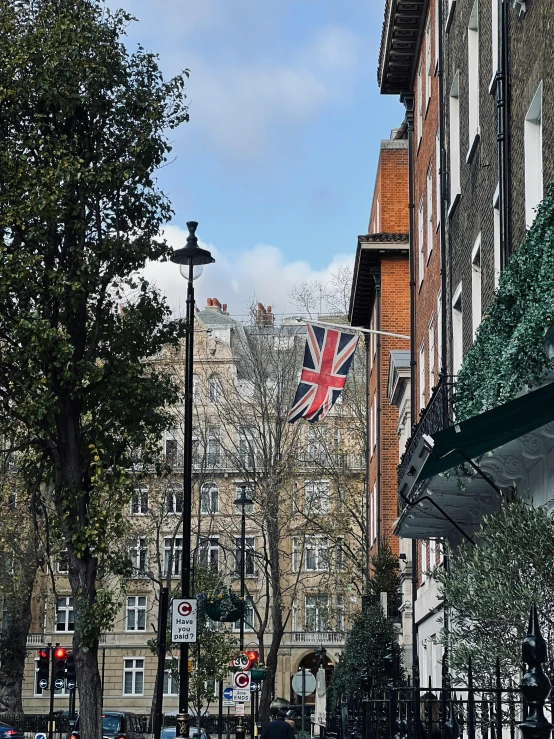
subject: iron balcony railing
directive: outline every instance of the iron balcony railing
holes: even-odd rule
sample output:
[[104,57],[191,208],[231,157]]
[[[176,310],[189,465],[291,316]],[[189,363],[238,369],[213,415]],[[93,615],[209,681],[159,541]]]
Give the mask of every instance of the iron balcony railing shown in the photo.
[[412,428],[412,434],[406,445],[404,453],[398,466],[398,480],[399,484],[412,464],[412,458],[423,435],[430,435],[452,424],[452,400],[454,384],[449,376],[440,375],[438,385],[434,388],[428,403],[421,413],[419,421]]

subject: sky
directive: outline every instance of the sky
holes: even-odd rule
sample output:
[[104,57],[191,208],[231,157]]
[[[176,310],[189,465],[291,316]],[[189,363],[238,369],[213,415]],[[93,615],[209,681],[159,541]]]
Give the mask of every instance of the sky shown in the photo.
[[[185,245],[187,220],[199,221],[198,235],[217,260],[195,281],[197,304],[203,306],[209,296],[228,303],[230,313],[244,316],[253,300],[272,305],[277,313],[294,312],[289,295],[294,285],[314,281],[326,282],[337,265],[353,263],[358,234],[367,232],[379,145],[403,121],[403,109],[396,97],[380,96],[375,77],[385,0],[107,0],[110,7],[124,7],[138,19],[129,26],[127,43],[131,51],[139,43],[160,56],[160,65],[166,77],[190,69],[187,87],[190,121],[171,133],[172,161],[158,173],[158,182],[171,200],[176,215],[164,234],[174,248]],[[165,294],[173,308],[183,309],[185,284],[174,264],[158,264],[147,267],[147,274]]]

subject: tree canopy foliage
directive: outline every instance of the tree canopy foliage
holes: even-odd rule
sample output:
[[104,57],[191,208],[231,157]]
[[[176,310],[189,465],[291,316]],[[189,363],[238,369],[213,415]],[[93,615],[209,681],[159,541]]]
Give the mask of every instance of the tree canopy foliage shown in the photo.
[[504,505],[499,513],[486,518],[477,534],[478,547],[465,542],[450,552],[450,570],[437,568],[434,574],[450,613],[448,633],[442,633],[443,642],[448,645],[450,665],[455,672],[463,676],[467,670],[469,656],[476,676],[488,680],[496,657],[500,658],[501,667],[505,676],[517,679],[521,668],[521,642],[525,635],[529,610],[532,601],[537,604],[542,632],[548,646],[548,671],[552,676],[554,668],[554,579],[552,575],[552,563],[554,559],[554,521],[547,508],[533,508],[519,498]]
[[153,174],[166,160],[170,147],[165,133],[188,119],[184,93],[184,74],[166,82],[154,55],[141,48],[131,55],[121,41],[131,17],[122,11],[111,14],[99,0],[9,0],[0,5],[0,168],[2,175],[0,199],[0,434],[16,433],[15,444],[36,451],[32,466],[22,463],[20,475],[32,485],[37,461],[45,467],[42,489],[45,515],[66,545],[76,621],[74,640],[84,739],[100,736],[100,684],[96,654],[100,632],[108,627],[117,607],[113,591],[98,585],[99,575],[118,570],[120,557],[112,542],[123,539],[123,507],[137,478],[130,474],[136,449],[142,448],[145,460],[171,419],[165,409],[177,399],[175,383],[148,361],[166,344],[175,345],[184,331],[181,322],[173,321],[163,298],[137,272],[150,260],[166,259],[170,249],[157,235],[172,214],[169,202],[156,185]]

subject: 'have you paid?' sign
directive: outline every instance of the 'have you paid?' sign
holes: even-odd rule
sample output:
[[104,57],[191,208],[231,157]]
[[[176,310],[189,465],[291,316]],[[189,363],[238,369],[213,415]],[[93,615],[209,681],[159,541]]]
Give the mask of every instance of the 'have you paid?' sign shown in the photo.
[[197,639],[197,599],[174,599],[172,607],[172,642],[176,643],[180,642],[195,643]]

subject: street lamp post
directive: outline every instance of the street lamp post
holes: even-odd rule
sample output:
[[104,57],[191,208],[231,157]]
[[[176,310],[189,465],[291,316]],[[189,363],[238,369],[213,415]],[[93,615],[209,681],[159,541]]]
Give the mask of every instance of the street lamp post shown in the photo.
[[[245,605],[245,545],[246,511],[246,506],[253,502],[246,493],[246,486],[243,485],[239,494],[234,502],[236,506],[241,506],[241,516],[240,565],[240,594],[242,606],[242,611],[240,619],[240,628],[239,641],[241,653],[244,649],[244,635]],[[239,720],[236,729],[236,739],[244,739],[246,731],[243,721],[243,717],[239,716]]]
[[[215,261],[209,251],[199,247],[196,235],[197,222],[187,222],[189,233],[185,247],[175,251],[170,258],[172,262],[180,265],[181,274],[187,281],[185,352],[184,397],[184,456],[183,479],[183,527],[181,573],[181,598],[191,597],[190,588],[191,524],[192,510],[192,434],[193,412],[193,361],[194,339],[194,293],[193,280],[199,276],[204,265]],[[188,704],[189,682],[188,664],[189,644],[184,642],[181,646],[181,656],[179,668],[179,709],[176,736],[180,739],[188,739]]]

